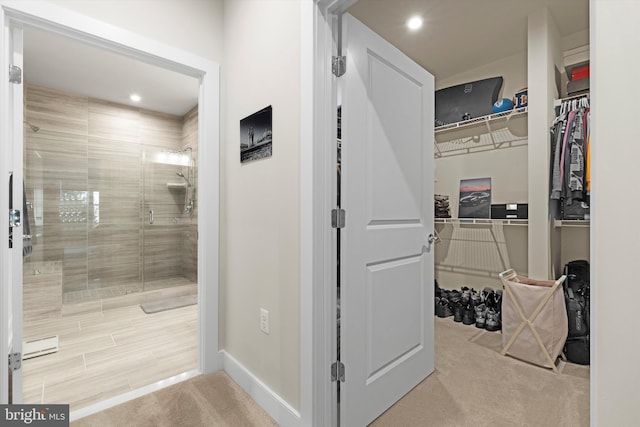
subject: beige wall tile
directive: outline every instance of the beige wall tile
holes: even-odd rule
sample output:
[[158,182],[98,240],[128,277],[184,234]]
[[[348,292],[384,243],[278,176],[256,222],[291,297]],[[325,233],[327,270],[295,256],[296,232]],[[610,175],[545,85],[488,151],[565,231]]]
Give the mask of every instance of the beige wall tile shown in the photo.
[[86,136],[88,132],[88,98],[33,85],[25,85],[25,100],[27,107],[25,112],[26,120],[33,125],[40,127],[39,133],[56,133],[80,135]]
[[131,142],[135,144],[139,143],[140,114],[138,109],[105,101],[93,99],[89,99],[89,135],[92,137]]

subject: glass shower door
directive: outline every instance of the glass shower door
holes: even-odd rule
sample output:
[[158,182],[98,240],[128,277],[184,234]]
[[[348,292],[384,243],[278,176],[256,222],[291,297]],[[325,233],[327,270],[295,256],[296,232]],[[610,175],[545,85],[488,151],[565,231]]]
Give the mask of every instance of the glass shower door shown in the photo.
[[185,208],[188,204],[190,191],[189,172],[189,154],[183,151],[148,146],[143,148],[143,164],[142,239],[142,279],[144,291],[167,288],[181,285],[184,281],[182,253],[185,221],[189,219],[189,214]]

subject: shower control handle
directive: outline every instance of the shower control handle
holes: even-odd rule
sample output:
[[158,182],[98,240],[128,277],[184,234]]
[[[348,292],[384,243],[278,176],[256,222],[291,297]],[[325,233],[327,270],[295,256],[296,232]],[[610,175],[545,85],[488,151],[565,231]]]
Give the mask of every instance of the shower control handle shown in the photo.
[[149,224],[153,224],[154,220],[154,214],[153,210],[150,210],[149,213]]

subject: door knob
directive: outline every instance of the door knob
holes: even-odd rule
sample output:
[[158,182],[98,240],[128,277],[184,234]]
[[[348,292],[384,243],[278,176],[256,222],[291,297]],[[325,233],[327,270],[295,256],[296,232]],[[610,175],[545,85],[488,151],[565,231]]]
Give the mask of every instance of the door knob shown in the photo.
[[432,232],[434,233],[429,233],[429,235],[427,237],[427,241],[429,245],[433,244],[438,243],[440,242],[440,238],[436,231]]

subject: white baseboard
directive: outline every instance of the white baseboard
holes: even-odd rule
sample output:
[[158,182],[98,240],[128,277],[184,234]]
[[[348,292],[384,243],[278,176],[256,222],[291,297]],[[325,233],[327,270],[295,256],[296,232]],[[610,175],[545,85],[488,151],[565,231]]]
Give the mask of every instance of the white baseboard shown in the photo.
[[297,427],[301,425],[301,418],[300,413],[266,385],[229,354],[222,350],[223,358],[223,370],[260,406],[282,427]]

